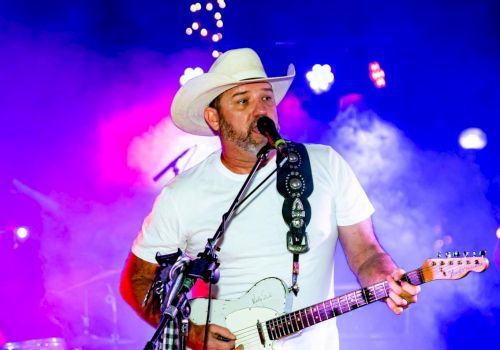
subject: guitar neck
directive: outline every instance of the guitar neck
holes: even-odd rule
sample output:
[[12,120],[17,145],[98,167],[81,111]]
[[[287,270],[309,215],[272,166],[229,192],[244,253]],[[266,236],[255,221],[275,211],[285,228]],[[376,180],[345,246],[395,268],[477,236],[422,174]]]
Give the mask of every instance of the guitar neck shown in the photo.
[[[267,321],[266,326],[270,339],[275,340],[291,335],[301,330],[332,318],[346,313],[380,300],[387,298],[390,290],[388,283],[384,281],[357,290],[319,303]],[[426,282],[421,268],[403,274],[402,280],[415,285],[419,285]]]

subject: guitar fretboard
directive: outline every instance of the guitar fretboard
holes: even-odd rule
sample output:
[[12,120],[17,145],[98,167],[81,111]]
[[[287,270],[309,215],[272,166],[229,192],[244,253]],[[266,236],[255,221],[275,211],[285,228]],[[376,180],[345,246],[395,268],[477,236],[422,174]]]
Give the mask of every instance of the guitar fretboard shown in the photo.
[[[308,327],[367,305],[379,300],[387,298],[390,290],[388,283],[384,281],[334,298],[278,317],[270,320],[266,322],[266,326],[270,340],[276,340],[288,336]],[[425,283],[421,268],[413,271],[406,273],[401,280],[408,282],[414,285],[418,285]]]

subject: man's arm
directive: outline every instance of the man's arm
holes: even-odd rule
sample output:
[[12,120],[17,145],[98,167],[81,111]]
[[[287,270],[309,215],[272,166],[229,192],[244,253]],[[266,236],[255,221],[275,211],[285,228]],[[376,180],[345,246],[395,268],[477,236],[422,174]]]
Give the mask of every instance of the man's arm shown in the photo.
[[357,277],[362,286],[371,285],[385,279],[387,280],[391,289],[389,296],[386,301],[390,309],[397,314],[400,314],[409,304],[417,301],[417,295],[420,291],[420,287],[399,280],[405,272],[398,268],[389,255],[383,250],[374,233],[371,219],[369,218],[357,224],[346,226],[339,226],[339,237],[350,267]]
[[[158,326],[160,320],[159,305],[155,305],[150,300],[144,308],[142,304],[145,296],[148,290],[154,281],[160,265],[147,262],[130,253],[123,272],[120,287],[121,294],[125,301],[147,322],[154,327]],[[212,324],[209,327],[209,334],[207,344],[207,349],[216,349],[227,350],[234,349],[236,336],[226,328]],[[193,349],[202,349],[205,326],[200,326],[190,323],[189,332],[187,343]],[[241,347],[236,348],[241,350]]]
[[120,291],[123,298],[144,320],[154,327],[158,325],[160,320],[159,307],[155,307],[151,301],[144,307],[142,306],[145,295],[154,281],[157,272],[159,268],[158,264],[151,263],[139,258],[132,253],[130,253],[124,268],[120,284]]

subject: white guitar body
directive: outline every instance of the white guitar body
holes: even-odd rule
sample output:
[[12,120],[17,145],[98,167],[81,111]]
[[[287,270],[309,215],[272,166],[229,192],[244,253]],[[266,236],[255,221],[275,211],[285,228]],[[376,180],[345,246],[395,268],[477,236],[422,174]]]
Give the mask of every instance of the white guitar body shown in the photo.
[[[257,283],[246,293],[238,299],[232,300],[212,300],[211,313],[210,322],[216,324],[226,327],[234,333],[237,337],[236,346],[243,344],[245,350],[262,349],[273,349],[274,340],[270,340],[265,325],[265,321],[272,319],[283,314],[286,306],[288,293],[286,285],[280,279],[274,278],[267,278]],[[191,300],[191,314],[190,318],[193,323],[200,325],[204,325],[206,321],[207,305],[207,299],[200,299]],[[262,330],[259,332],[258,322],[262,324]]]
[[[388,297],[390,290],[387,281],[383,281],[286,314],[286,308],[290,295],[284,282],[276,278],[267,278],[257,283],[245,294],[241,298],[234,300],[212,300],[211,323],[227,327],[237,337],[236,346],[244,345],[245,350],[252,350],[273,349],[275,341],[298,333],[306,328],[370,304]],[[428,259],[421,268],[406,273],[401,279],[414,285],[418,285],[435,280],[455,280],[465,277],[470,271],[483,272],[488,266],[489,262],[481,251],[480,256],[469,256],[440,259]],[[207,299],[196,299],[191,302],[191,322],[201,325],[206,323]]]

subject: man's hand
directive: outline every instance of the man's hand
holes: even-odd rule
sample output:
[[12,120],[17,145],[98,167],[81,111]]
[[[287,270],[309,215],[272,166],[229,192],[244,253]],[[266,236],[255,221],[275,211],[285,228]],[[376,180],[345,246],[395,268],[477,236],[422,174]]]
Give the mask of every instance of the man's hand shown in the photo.
[[386,300],[387,305],[394,313],[398,315],[402,313],[411,303],[417,302],[417,296],[421,289],[420,286],[415,286],[411,284],[404,281],[399,281],[405,272],[404,270],[397,268],[391,275],[387,276],[387,281],[389,285],[390,289],[389,297]]
[[[233,349],[238,350],[243,350],[243,344],[235,348],[235,344],[236,336],[226,328],[214,324],[210,324],[208,329],[207,346],[207,350],[229,350]],[[205,330],[205,325],[195,325],[190,323],[187,345],[194,350],[202,350]]]

